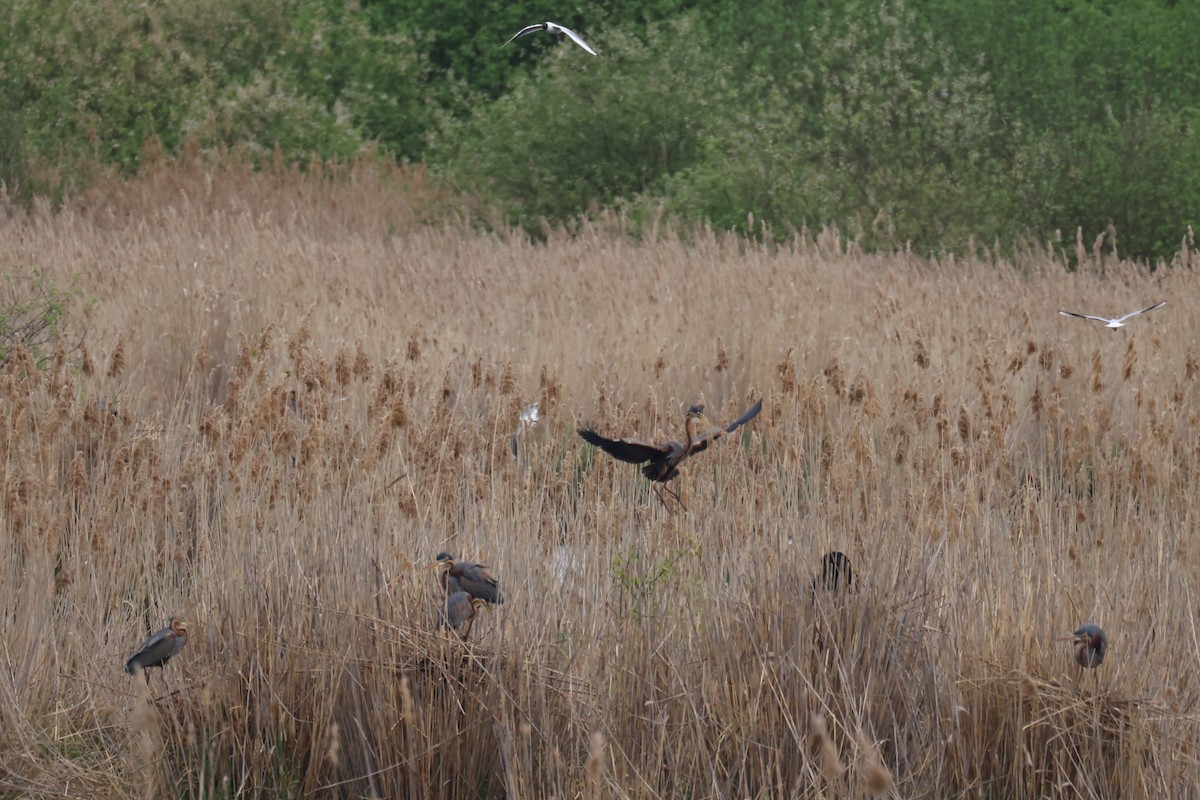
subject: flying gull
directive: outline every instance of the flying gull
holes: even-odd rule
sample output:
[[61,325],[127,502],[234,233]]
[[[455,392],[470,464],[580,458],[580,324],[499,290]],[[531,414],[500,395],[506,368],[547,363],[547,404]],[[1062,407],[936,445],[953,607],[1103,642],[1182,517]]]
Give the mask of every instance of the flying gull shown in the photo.
[[530,25],[517,32],[504,46],[523,36],[539,31],[544,31],[553,34],[567,36],[580,47],[593,56],[598,55],[582,38],[573,31],[566,27],[553,22],[548,21],[541,23]]
[[1084,319],[1093,320],[1104,323],[1108,328],[1115,329],[1123,327],[1127,320],[1137,315],[1146,313],[1157,309],[1165,305],[1165,300],[1146,308],[1132,312],[1118,318],[1112,319],[1102,317],[1071,312],[1059,309],[1061,315]]

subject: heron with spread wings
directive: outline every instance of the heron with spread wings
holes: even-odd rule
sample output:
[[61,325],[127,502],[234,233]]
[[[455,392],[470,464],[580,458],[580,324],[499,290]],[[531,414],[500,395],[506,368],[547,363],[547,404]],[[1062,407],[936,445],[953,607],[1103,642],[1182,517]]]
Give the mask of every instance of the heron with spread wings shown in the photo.
[[[635,464],[644,464],[641,471],[650,482],[663,484],[663,488],[686,510],[678,494],[665,484],[678,475],[680,464],[689,457],[706,449],[713,442],[725,435],[731,433],[757,416],[763,404],[761,400],[738,418],[724,427],[719,427],[699,435],[693,434],[693,425],[703,418],[703,405],[692,406],[685,417],[683,442],[671,441],[654,444],[635,438],[609,439],[599,434],[590,427],[580,428],[577,432],[587,442],[597,447],[620,461]],[[666,502],[656,485],[655,493],[666,508]]]

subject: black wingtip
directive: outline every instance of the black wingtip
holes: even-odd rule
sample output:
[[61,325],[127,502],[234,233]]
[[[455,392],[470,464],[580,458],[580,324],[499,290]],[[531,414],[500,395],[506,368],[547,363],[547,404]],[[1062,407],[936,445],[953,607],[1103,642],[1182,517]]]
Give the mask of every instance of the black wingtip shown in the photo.
[[598,434],[593,428],[588,427],[577,428],[577,434],[587,442],[595,446],[599,447],[605,439]]

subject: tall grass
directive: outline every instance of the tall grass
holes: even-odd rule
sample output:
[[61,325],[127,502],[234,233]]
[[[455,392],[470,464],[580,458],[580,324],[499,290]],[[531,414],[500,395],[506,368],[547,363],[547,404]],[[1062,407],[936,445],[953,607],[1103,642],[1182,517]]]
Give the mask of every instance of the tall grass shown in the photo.
[[[0,793],[52,796],[765,797],[1179,797],[1200,795],[1195,577],[1199,466],[1197,316],[1187,302],[1195,263],[1150,274],[1094,250],[1073,273],[1051,252],[1033,247],[1018,263],[867,256],[829,232],[783,245],[755,244],[704,231],[631,243],[617,218],[547,232],[545,243],[425,221],[437,198],[414,173],[262,174],[196,165],[168,168],[0,223],[0,267],[75,276],[93,310],[82,365],[64,357],[40,371],[17,349],[0,375],[3,538],[0,585]],[[584,421],[611,435],[676,434],[685,405],[701,399],[720,422],[761,396],[765,411],[742,433],[688,462],[676,483],[689,511],[668,515],[635,469],[586,448],[573,432]],[[493,566],[507,598],[462,642],[434,631],[438,582],[427,564],[440,549]],[[146,686],[120,671],[128,652],[172,613],[197,621],[189,646]],[[862,582],[856,594],[812,600],[810,577],[827,549],[848,553]],[[1086,619],[1103,624],[1113,644],[1098,674],[1079,676],[1064,636]],[[1057,307],[1118,314],[1163,297],[1171,303],[1117,333],[1057,316]],[[545,418],[508,449],[521,409],[535,401]]]

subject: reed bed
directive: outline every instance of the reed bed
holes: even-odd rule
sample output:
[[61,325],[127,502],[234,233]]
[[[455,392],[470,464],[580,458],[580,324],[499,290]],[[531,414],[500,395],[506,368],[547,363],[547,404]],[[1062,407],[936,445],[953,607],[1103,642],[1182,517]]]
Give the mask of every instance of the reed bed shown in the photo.
[[[864,255],[834,231],[757,244],[707,231],[657,230],[635,242],[613,216],[530,239],[514,232],[481,233],[445,219],[454,199],[435,196],[416,173],[363,170],[334,176],[175,165],[0,223],[0,263],[10,275],[36,269],[83,290],[72,317],[88,329],[42,363],[18,348],[0,371],[3,526],[0,656],[0,793],[7,796],[684,797],[1200,797],[1200,647],[1195,632],[1200,407],[1193,255],[1153,272],[1121,261],[1106,244],[1084,248],[1073,272],[1053,248],[1032,246],[1013,260]],[[714,423],[730,419],[760,397],[765,410],[741,432],[686,463],[676,487],[688,509],[668,514],[636,469],[586,447],[574,433],[585,422],[610,435],[677,436],[685,407],[703,400]],[[479,617],[468,642],[435,630],[437,572],[425,567],[440,549],[493,567],[506,602]],[[147,684],[120,671],[133,647],[174,613],[199,623],[183,652]],[[1106,627],[1112,643],[1104,666],[1081,676],[1062,637],[1089,619]],[[813,594],[811,577],[832,548],[853,559],[857,591]],[[1118,314],[1165,297],[1169,305],[1117,332],[1056,315],[1057,308]],[[536,401],[542,421],[519,431],[519,412]]]

